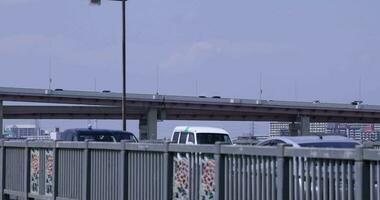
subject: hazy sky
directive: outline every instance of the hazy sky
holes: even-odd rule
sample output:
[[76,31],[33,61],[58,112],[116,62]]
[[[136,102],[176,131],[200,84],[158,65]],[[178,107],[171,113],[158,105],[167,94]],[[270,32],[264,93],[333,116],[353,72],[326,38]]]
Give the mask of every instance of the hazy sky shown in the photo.
[[[264,99],[310,101],[318,99],[323,102],[335,102],[346,103],[360,98],[369,104],[380,104],[380,82],[378,81],[380,73],[380,1],[372,0],[334,0],[306,1],[294,0],[280,1],[268,0],[264,1],[248,0],[229,1],[211,0],[131,0],[127,2],[128,32],[128,92],[141,93],[155,93],[157,89],[156,69],[159,69],[159,92],[163,94],[220,96],[242,98],[258,98],[261,73]],[[0,0],[0,86],[44,88],[48,88],[49,62],[52,67],[53,87],[74,90],[94,90],[96,78],[97,90],[121,91],[121,2],[103,1],[101,6],[93,6],[86,0]],[[249,131],[249,123],[202,123],[221,126],[237,134]],[[83,126],[86,122],[75,123],[71,122],[43,121],[43,125],[47,127],[54,125],[71,126]],[[160,136],[166,136],[173,126],[187,122],[160,123]],[[105,127],[120,126],[115,122],[102,122]],[[130,127],[133,131],[137,130],[136,122],[132,122]]]

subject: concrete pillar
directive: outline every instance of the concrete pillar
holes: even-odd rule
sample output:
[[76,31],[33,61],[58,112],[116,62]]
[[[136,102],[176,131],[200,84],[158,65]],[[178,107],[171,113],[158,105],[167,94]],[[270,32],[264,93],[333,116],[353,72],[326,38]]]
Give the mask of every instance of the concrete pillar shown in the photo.
[[0,137],[4,136],[2,135],[4,130],[3,129],[3,101],[0,100]]
[[140,136],[139,134],[140,140],[145,140],[150,139],[148,140],[153,140],[157,139],[157,109],[149,109],[149,110],[143,118],[139,120],[139,126]]
[[298,135],[299,125],[298,123],[293,122],[289,124],[289,136],[296,136]]
[[306,116],[300,116],[299,119],[300,127],[299,132],[300,134],[298,135],[310,135],[310,117]]
[[297,121],[289,124],[289,135],[292,136],[310,135],[310,117],[306,116],[299,116],[301,117],[297,117]]

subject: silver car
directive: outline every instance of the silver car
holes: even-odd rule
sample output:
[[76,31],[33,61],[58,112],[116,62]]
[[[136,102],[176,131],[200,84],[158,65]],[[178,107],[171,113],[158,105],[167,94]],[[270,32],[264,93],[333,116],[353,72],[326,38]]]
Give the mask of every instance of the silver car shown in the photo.
[[256,145],[263,146],[275,146],[278,144],[287,144],[293,147],[306,147],[329,148],[355,148],[356,145],[360,145],[360,143],[359,142],[349,138],[341,136],[275,136],[277,137],[272,137],[263,141],[260,142]]

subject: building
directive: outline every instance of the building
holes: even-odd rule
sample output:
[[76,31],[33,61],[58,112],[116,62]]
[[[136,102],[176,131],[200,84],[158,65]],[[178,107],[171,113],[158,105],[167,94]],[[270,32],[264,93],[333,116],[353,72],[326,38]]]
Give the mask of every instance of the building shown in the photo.
[[11,136],[12,134],[12,137],[20,138],[22,137],[37,136],[41,134],[40,129],[35,125],[10,125],[5,128],[5,132],[10,133]]
[[[289,135],[289,124],[292,122],[270,122],[270,136],[276,136]],[[321,134],[326,133],[328,123],[310,123],[310,133],[313,134]]]
[[289,122],[270,122],[270,129],[269,136],[276,136],[285,135],[289,135]]
[[[374,141],[380,141],[380,124],[376,124],[348,123],[310,123],[310,133],[313,134],[341,135],[358,140],[365,141],[369,140]],[[289,126],[290,122],[270,122],[270,136],[274,136],[289,135]]]

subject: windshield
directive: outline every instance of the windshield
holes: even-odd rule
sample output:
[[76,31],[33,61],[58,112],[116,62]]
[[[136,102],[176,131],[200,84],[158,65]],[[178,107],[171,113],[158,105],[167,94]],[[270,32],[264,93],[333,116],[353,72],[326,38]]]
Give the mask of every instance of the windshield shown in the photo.
[[358,145],[358,143],[352,142],[321,142],[319,143],[304,143],[298,144],[302,147],[317,147],[334,148],[355,148],[356,145]]
[[216,142],[220,142],[224,143],[231,144],[231,141],[228,135],[226,134],[208,133],[199,133],[196,135],[197,139],[197,143],[200,144],[215,144]]

